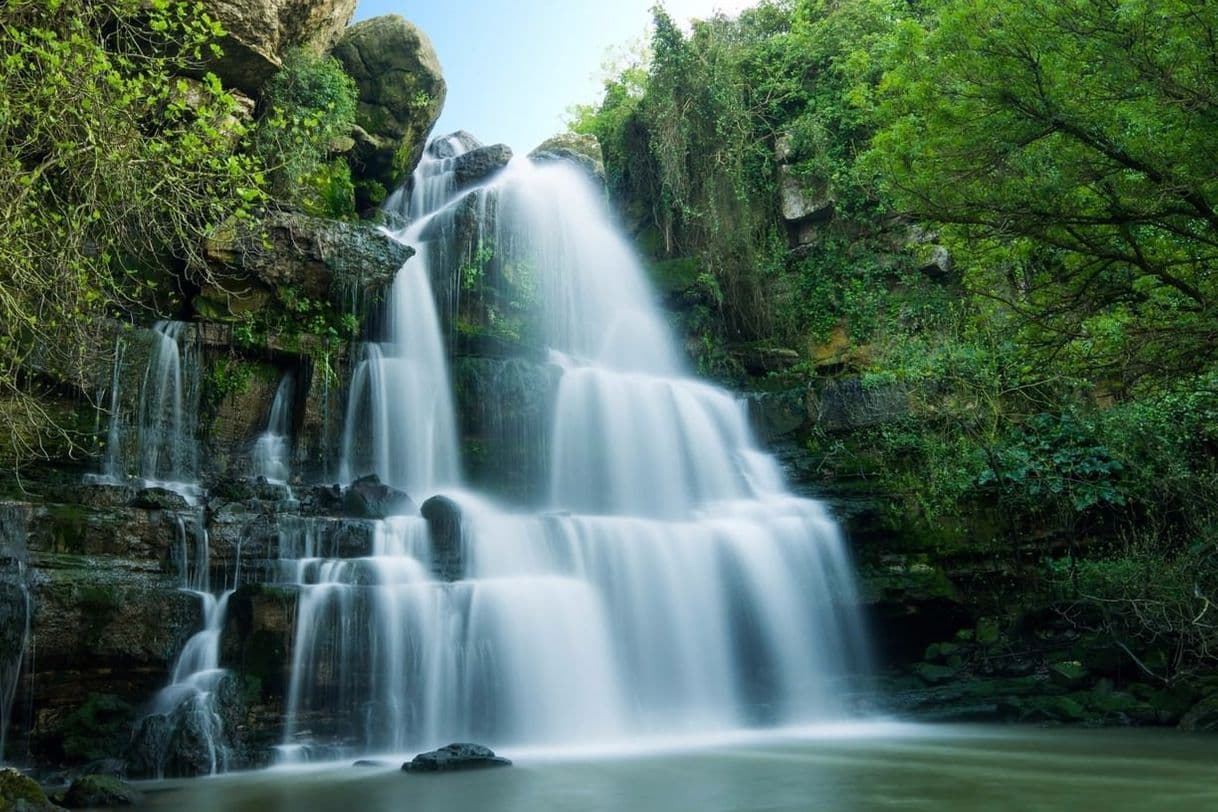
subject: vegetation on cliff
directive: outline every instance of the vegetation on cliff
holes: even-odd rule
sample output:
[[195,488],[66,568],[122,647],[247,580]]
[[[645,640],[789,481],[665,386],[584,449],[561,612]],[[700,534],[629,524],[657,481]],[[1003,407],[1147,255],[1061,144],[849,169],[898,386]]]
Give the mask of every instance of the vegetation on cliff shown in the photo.
[[573,128],[601,139],[611,191],[666,287],[674,287],[702,369],[738,381],[757,352],[794,346],[778,370],[747,382],[765,390],[851,375],[866,393],[893,393],[903,407],[846,433],[815,425],[801,437],[823,484],[861,476],[895,497],[886,511],[893,529],[922,542],[931,559],[959,550],[989,551],[1028,571],[1083,628],[1109,632],[1155,680],[1170,681],[1211,661],[1218,636],[1208,618],[1218,584],[1213,572],[1216,437],[1214,270],[1218,240],[1218,182],[1213,163],[1217,11],[1195,2],[980,2],[976,0],[774,0],[740,14],[698,22],[685,34],[658,8],[648,56],[610,76],[601,106],[576,110]]

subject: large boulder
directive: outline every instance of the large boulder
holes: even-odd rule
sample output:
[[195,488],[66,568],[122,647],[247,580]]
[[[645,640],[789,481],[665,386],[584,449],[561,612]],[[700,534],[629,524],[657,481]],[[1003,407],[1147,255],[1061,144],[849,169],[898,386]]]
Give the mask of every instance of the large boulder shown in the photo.
[[603,184],[605,180],[605,173],[602,150],[599,140],[593,135],[568,132],[553,136],[542,143],[529,153],[529,158],[538,163],[561,161],[571,163],[583,170],[598,183]]
[[455,158],[452,162],[453,186],[455,191],[460,191],[484,182],[507,165],[513,156],[512,150],[505,143],[475,148]]
[[464,569],[462,535],[462,513],[458,504],[447,496],[437,495],[426,500],[419,511],[428,524],[432,545],[432,568],[437,577],[448,582],[461,579]]
[[355,480],[345,491],[343,507],[345,515],[356,518],[369,519],[383,519],[389,516],[409,514],[415,512],[415,506],[408,495],[381,482],[376,475],[372,474]]
[[106,808],[135,805],[142,800],[142,795],[130,785],[116,777],[103,775],[87,775],[74,780],[64,795],[62,805],[69,809],[89,809]]
[[204,10],[222,25],[226,33],[220,43],[224,55],[208,63],[208,68],[218,76],[225,86],[251,93],[257,92],[265,80],[281,67],[284,54],[292,48],[305,48],[321,54],[336,42],[354,13],[358,0],[204,0]]
[[510,766],[512,762],[507,758],[496,756],[491,749],[481,745],[465,743],[454,743],[429,752],[419,754],[401,767],[403,771],[421,773],[440,772]]
[[363,184],[356,188],[361,195],[357,202],[363,209],[375,198],[367,190],[366,183],[380,184],[382,191],[392,190],[408,176],[421,158],[428,135],[439,115],[445,99],[446,87],[434,49],[425,34],[399,15],[386,15],[360,22],[348,29],[331,51],[356,83],[358,96],[355,146],[350,155],[354,175]]

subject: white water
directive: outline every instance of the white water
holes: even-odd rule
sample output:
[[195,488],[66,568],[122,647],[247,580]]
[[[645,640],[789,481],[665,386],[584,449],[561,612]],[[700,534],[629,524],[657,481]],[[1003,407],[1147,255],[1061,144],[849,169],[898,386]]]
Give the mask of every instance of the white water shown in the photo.
[[91,480],[120,485],[133,476],[145,487],[160,487],[177,492],[192,502],[199,496],[197,422],[200,386],[198,350],[188,324],[176,321],[158,321],[151,330],[141,331],[149,344],[148,358],[139,390],[139,400],[132,427],[122,413],[122,372],[126,355],[131,352],[131,344],[120,337],[116,342],[114,370],[111,383],[109,429],[102,475]]
[[198,597],[203,608],[203,627],[187,640],[174,665],[168,685],[160,690],[150,703],[146,716],[164,716],[169,723],[159,742],[162,747],[156,766],[157,778],[164,775],[171,733],[178,728],[189,727],[206,749],[208,762],[206,773],[213,774],[227,769],[229,756],[226,733],[217,700],[221,680],[229,673],[220,667],[220,642],[225,623],[228,602],[239,580],[239,572],[235,575],[233,587],[217,596],[210,591],[209,560],[209,538],[200,516],[189,530],[184,519],[177,518],[178,552],[182,575],[182,589]]
[[291,443],[292,413],[294,394],[294,380],[291,373],[287,373],[280,380],[269,412],[265,431],[256,439],[251,455],[254,475],[263,477],[270,483],[287,484],[291,473]]
[[397,236],[418,250],[398,275],[381,333],[355,371],[344,439],[344,480],[372,471],[421,502],[442,489],[461,504],[463,577],[450,584],[435,578],[426,522],[414,515],[380,522],[370,556],[344,559],[325,539],[326,527],[294,527],[281,534],[282,573],[300,587],[285,750],[296,756],[314,746],[327,752],[408,751],[465,739],[496,745],[569,745],[679,734],[708,735],[742,727],[798,724],[844,716],[837,683],[865,659],[849,562],[835,525],[818,503],[789,496],[774,462],[755,447],[742,405],[727,393],[688,376],[633,254],[613,226],[602,198],[580,171],[558,162],[537,166],[519,158],[473,193],[484,225],[475,244],[492,246],[497,260],[534,275],[541,335],[562,374],[552,411],[549,513],[511,513],[457,487],[457,454],[448,376],[430,282],[452,273],[453,246],[421,240],[426,235],[449,240],[452,229],[427,227],[451,205],[446,159],[432,155],[419,166],[404,213],[410,224]]
[[[416,241],[430,207],[443,200],[451,186],[448,172],[454,156],[464,151],[461,142],[454,138],[445,140],[447,157],[433,157],[434,148],[430,148],[415,173],[413,191],[398,213],[413,221],[399,237],[417,252],[400,270],[392,286],[385,311],[384,327],[378,340],[365,343],[353,375],[342,442],[340,481],[347,483],[365,474],[376,474],[382,482],[411,493],[431,492],[438,487],[455,485],[458,479],[458,454],[454,414],[447,365],[431,288],[426,246]],[[389,202],[402,207],[403,194],[398,194]]]

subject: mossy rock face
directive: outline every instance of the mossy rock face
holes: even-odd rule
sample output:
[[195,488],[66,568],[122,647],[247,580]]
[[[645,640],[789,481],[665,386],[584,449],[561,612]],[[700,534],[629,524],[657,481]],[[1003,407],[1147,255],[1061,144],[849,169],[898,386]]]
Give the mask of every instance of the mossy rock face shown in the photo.
[[109,694],[90,694],[86,701],[65,717],[61,731],[64,756],[71,763],[84,763],[112,758],[126,746],[135,717],[135,707],[116,696]]
[[427,138],[443,106],[447,88],[432,43],[423,32],[398,15],[385,15],[360,22],[347,29],[332,52],[356,83],[358,97],[356,119],[355,147],[349,155],[354,181],[376,181],[386,189],[393,189],[412,172],[421,157]]
[[34,812],[40,810],[53,810],[57,808],[49,800],[37,782],[13,768],[0,767],[0,812]]

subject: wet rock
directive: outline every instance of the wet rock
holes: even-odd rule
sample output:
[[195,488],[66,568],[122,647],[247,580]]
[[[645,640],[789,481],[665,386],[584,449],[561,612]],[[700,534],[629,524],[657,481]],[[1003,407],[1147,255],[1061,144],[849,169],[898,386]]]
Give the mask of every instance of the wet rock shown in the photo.
[[799,353],[794,349],[775,347],[743,347],[733,351],[733,355],[749,375],[763,375],[773,372],[783,372],[791,369],[801,363],[802,359]]
[[784,391],[746,393],[745,399],[751,423],[761,442],[769,442],[796,434],[808,427],[808,417],[805,407],[805,393],[803,389],[793,389]]
[[128,751],[129,772],[136,777],[191,777],[208,774],[245,763],[246,756],[237,737],[245,708],[236,677],[231,674],[223,674],[207,695],[187,696],[171,713],[147,715],[137,726]]
[[152,487],[138,490],[128,503],[130,507],[148,510],[167,510],[176,511],[189,509],[189,505],[184,497],[179,493],[158,487]]
[[410,761],[402,765],[402,771],[419,773],[440,772],[510,766],[512,762],[507,758],[496,756],[492,750],[484,746],[466,743],[454,743],[430,752],[419,754]]
[[447,581],[459,580],[463,573],[461,511],[456,502],[446,496],[436,495],[424,502],[421,508],[422,517],[428,522],[432,543],[432,569],[438,577]]
[[1195,704],[1181,718],[1178,726],[1181,730],[1190,731],[1213,731],[1218,730],[1218,694],[1211,694]]
[[[349,157],[355,179],[379,184],[382,191],[392,190],[413,171],[423,153],[427,137],[443,107],[446,89],[439,62],[431,43],[424,33],[398,15],[385,15],[360,22],[347,29],[332,52],[356,83],[358,98],[356,120],[355,146]],[[371,200],[366,198],[357,201],[362,210]]]
[[354,761],[352,767],[363,768],[384,768],[392,766],[391,762],[381,760],[365,759]]
[[459,191],[481,183],[506,166],[513,156],[511,148],[503,144],[496,144],[473,150],[455,158],[452,165],[454,190]]
[[128,784],[115,777],[102,775],[89,775],[74,780],[63,797],[62,804],[66,808],[77,809],[105,808],[135,805],[142,800],[141,794]]
[[458,130],[444,137],[435,139],[427,146],[427,153],[431,158],[442,159],[455,157],[458,153],[457,145],[461,152],[469,152],[485,146],[476,137],[464,130]]
[[32,779],[15,769],[7,767],[0,767],[0,810],[8,812],[40,812],[44,810],[53,810],[58,808],[50,802],[41,787]]
[[807,401],[808,411],[817,428],[830,432],[846,432],[895,420],[909,413],[909,395],[905,388],[898,384],[882,384],[867,386],[858,378],[830,379],[809,389]]
[[369,475],[356,480],[345,490],[343,505],[345,515],[357,518],[382,519],[394,515],[413,514],[416,510],[413,502],[407,494],[382,483],[376,475]]

